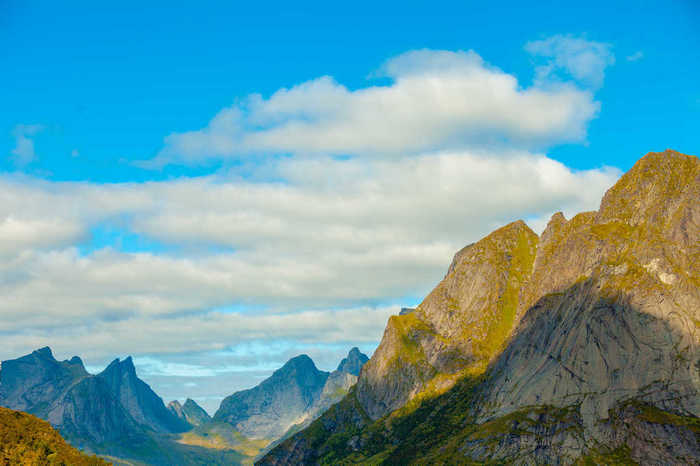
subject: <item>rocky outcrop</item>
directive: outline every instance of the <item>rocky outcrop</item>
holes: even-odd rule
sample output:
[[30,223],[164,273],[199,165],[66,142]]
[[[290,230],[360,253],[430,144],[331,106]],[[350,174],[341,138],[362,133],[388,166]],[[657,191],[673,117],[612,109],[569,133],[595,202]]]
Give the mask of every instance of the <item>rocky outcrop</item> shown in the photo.
[[[647,154],[606,193],[597,212],[584,212],[569,220],[556,213],[539,239],[522,224],[514,223],[457,253],[446,277],[412,314],[391,317],[381,344],[362,372],[355,389],[307,429],[284,442],[262,459],[260,464],[339,463],[345,461],[396,464],[425,464],[487,462],[515,464],[570,464],[578,460],[584,463],[700,464],[700,329],[700,161],[695,157],[670,151]],[[437,386],[448,374],[458,381],[443,390]]]

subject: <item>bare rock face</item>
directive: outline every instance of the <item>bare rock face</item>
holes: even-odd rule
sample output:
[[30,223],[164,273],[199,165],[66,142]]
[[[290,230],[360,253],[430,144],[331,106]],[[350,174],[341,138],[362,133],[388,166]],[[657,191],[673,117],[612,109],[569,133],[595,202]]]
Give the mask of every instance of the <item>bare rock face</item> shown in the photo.
[[[556,213],[539,239],[523,225],[511,224],[459,252],[443,281],[412,314],[390,317],[382,342],[362,372],[354,390],[306,430],[285,441],[261,460],[261,464],[293,464],[302,457],[306,464],[367,461],[390,464],[419,464],[487,462],[514,464],[628,463],[655,464],[700,464],[700,160],[671,150],[646,155],[606,193],[597,212],[583,212],[569,220]],[[438,385],[453,376],[460,381],[446,391]]]
[[364,369],[357,386],[357,397],[369,416],[375,419],[402,406],[409,400],[424,391],[439,392],[448,389],[458,377],[466,373],[483,372],[487,364],[502,348],[516,322],[520,288],[531,275],[538,237],[524,222],[518,221],[496,231],[477,243],[467,246],[456,254],[446,277],[412,313],[391,317],[379,346]]

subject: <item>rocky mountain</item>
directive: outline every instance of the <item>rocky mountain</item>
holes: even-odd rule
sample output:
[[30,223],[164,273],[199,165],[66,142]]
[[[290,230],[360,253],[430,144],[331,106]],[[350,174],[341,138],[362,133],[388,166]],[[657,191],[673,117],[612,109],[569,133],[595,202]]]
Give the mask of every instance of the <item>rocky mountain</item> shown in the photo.
[[281,437],[292,427],[305,421],[341,398],[356,381],[356,376],[351,372],[358,372],[367,357],[354,348],[341,363],[338,370],[331,373],[318,370],[312,360],[306,355],[301,355],[291,359],[271,376],[252,389],[240,391],[224,399],[214,416],[214,421],[228,423],[245,436],[252,439],[265,439],[272,441]]
[[540,237],[519,221],[506,226],[458,252],[444,279],[413,312],[390,318],[380,346],[360,374],[359,381],[349,394],[303,431],[279,444],[259,464],[337,464],[343,462],[382,464],[499,463],[518,464],[700,464],[700,168],[699,158],[670,151],[647,154],[605,194],[598,211],[581,213],[568,220],[560,213],[554,215]]
[[168,409],[180,419],[186,422],[191,426],[198,426],[211,421],[211,418],[207,412],[197,404],[194,400],[187,398],[184,405],[181,405],[178,400],[171,401],[168,405]]
[[131,358],[113,361],[104,371],[96,375],[87,374],[79,358],[75,357],[67,361],[56,361],[48,347],[17,359],[3,362],[0,366],[0,405],[13,409],[21,409],[48,421],[74,446],[103,455],[155,464],[197,464],[203,460],[211,464],[237,464],[245,457],[235,452],[220,452],[204,448],[177,444],[170,436],[188,430],[189,424],[171,413],[150,387],[137,377]]
[[37,465],[41,464],[81,466],[93,466],[108,465],[102,459],[84,454],[69,445],[49,423],[29,414],[0,407],[0,463],[9,465],[16,464]]

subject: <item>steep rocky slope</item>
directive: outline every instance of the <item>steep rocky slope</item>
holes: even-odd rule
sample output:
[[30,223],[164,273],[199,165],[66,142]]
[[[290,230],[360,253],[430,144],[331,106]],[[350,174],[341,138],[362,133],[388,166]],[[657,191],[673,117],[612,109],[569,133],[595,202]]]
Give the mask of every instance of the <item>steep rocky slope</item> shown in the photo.
[[700,464],[700,161],[695,157],[670,151],[647,154],[604,195],[599,211],[580,214],[569,220],[556,213],[540,238],[517,222],[458,252],[446,277],[414,312],[390,318],[380,347],[362,372],[356,388],[306,429],[278,446],[262,460],[262,464],[328,464],[342,462],[404,464],[491,462],[570,464],[576,462],[587,463]]
[[109,464],[101,459],[83,454],[66,443],[64,439],[51,427],[49,423],[29,414],[0,407],[0,464],[9,465],[25,464],[30,465],[49,464],[59,466],[80,466],[84,465],[96,466]]

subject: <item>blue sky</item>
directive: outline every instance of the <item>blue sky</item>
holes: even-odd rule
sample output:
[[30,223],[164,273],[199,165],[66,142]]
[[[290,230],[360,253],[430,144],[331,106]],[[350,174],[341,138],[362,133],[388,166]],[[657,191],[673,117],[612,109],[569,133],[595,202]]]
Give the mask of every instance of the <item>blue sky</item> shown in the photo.
[[144,375],[165,398],[196,395],[212,410],[220,397],[247,386],[298,352],[309,352],[323,368],[330,369],[353,344],[370,353],[380,339],[386,317],[403,305],[416,305],[442,276],[455,250],[509,221],[524,217],[536,230],[558,209],[569,215],[596,206],[603,192],[644,153],[669,148],[697,155],[700,144],[700,5],[691,0],[658,2],[588,2],[583,7],[554,2],[402,2],[319,3],[135,2],[97,5],[93,2],[3,1],[0,14],[0,175],[3,195],[0,222],[0,281],[5,297],[0,307],[8,349],[0,358],[15,357],[47,342],[59,356],[83,355],[93,368],[132,352]]

